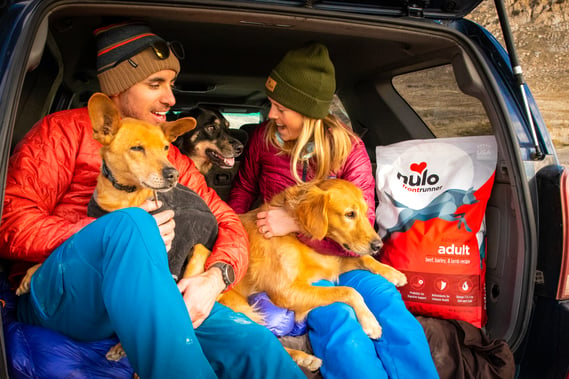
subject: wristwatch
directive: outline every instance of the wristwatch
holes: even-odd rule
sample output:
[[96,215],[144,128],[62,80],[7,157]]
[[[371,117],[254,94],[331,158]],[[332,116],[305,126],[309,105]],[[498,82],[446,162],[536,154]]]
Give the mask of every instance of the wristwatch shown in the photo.
[[235,280],[235,275],[233,267],[229,264],[221,262],[217,262],[213,264],[209,267],[215,267],[219,268],[222,274],[222,278],[226,286],[225,289],[227,289]]

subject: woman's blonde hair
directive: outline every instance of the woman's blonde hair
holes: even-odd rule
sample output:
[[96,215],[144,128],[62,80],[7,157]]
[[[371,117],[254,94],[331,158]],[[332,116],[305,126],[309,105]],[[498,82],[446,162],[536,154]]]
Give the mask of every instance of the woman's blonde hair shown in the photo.
[[265,142],[278,148],[283,154],[291,155],[291,173],[298,184],[303,182],[298,173],[298,164],[312,160],[315,173],[314,180],[327,178],[332,174],[336,174],[344,164],[352,148],[356,135],[333,115],[329,114],[325,119],[315,119],[304,116],[304,123],[299,136],[295,141],[280,141],[277,137],[277,127],[274,121],[270,119],[265,135]]

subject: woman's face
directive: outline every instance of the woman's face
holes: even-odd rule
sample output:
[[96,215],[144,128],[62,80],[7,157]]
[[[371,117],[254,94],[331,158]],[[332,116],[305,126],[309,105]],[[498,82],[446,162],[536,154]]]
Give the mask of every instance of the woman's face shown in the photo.
[[303,126],[304,116],[297,112],[285,107],[272,99],[269,98],[271,106],[268,116],[271,119],[275,121],[279,135],[283,141],[295,141],[299,136]]

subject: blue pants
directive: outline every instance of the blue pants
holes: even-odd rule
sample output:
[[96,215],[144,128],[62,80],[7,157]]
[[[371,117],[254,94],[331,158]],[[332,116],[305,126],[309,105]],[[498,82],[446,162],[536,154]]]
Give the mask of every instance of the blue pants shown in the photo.
[[135,371],[143,378],[304,378],[304,375],[269,330],[217,303],[209,316],[200,327],[194,330],[183,299],[168,269],[167,255],[155,221],[147,212],[136,207],[113,212],[98,219],[78,232],[53,252],[33,276],[30,294],[21,298],[18,311],[21,320],[53,329],[78,340],[96,340],[110,337],[116,332]]
[[[315,355],[324,360],[320,371],[325,379],[348,378],[376,378],[407,379],[411,378],[430,379],[439,377],[432,359],[429,346],[424,331],[419,323],[406,308],[398,290],[383,277],[361,270],[354,270],[341,275],[338,284],[355,288],[363,297],[367,305],[378,320],[383,330],[382,337],[378,340],[371,340],[363,331],[351,307],[343,303],[335,303],[328,306],[316,308],[310,312],[307,319],[309,336]],[[334,285],[330,282],[321,281],[315,285]]]

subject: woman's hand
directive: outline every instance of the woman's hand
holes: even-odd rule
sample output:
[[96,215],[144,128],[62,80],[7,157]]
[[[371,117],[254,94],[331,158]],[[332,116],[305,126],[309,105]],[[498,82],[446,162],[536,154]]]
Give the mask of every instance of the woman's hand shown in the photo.
[[[174,211],[169,209],[152,215],[156,221],[159,228],[160,234],[164,242],[166,247],[166,251],[170,251],[175,234],[175,230]],[[162,205],[161,201],[157,202],[153,200],[147,200],[139,207],[149,212],[151,212],[160,208]]]
[[259,231],[265,238],[270,238],[274,236],[283,236],[292,233],[299,232],[300,228],[295,218],[290,215],[283,207],[270,207],[269,210],[260,212],[257,215],[257,219],[256,224]]

